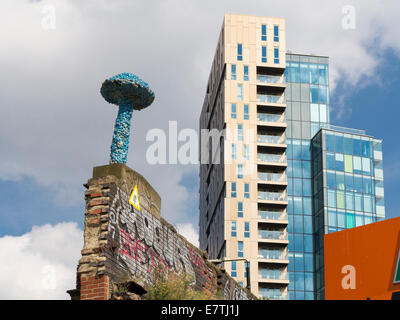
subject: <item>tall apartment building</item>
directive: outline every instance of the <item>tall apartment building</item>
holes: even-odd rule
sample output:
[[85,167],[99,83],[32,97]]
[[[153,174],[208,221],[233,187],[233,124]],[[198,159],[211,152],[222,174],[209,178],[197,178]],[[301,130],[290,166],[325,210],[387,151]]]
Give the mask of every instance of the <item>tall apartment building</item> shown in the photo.
[[[200,129],[207,129],[211,135],[201,137],[200,194],[200,211],[199,226],[200,248],[208,252],[210,259],[228,260],[223,266],[237,281],[246,285],[246,259],[250,264],[250,279],[251,291],[258,296],[270,299],[320,299],[324,297],[323,268],[321,261],[323,254],[322,234],[358,225],[357,215],[363,215],[362,223],[369,223],[384,218],[382,156],[380,142],[362,132],[334,127],[329,124],[329,66],[327,57],[286,53],[285,42],[285,19],[231,14],[226,14],[224,20],[207,87],[207,91],[200,118]],[[336,207],[342,200],[342,189],[335,190],[337,198],[334,209],[330,201],[333,193],[326,187],[331,168],[327,166],[326,159],[331,159],[331,150],[325,146],[331,142],[325,139],[328,131],[346,138],[350,131],[358,135],[361,148],[366,148],[363,141],[369,140],[370,193],[361,192],[362,202],[371,199],[371,209],[363,203],[363,207]],[[366,163],[366,156],[356,154],[357,147],[354,143],[352,154],[353,167]],[[340,212],[345,212],[346,219],[353,215],[355,223],[338,224]],[[346,187],[343,192],[345,198],[351,194],[355,202],[358,190],[351,190]],[[335,157],[342,158],[349,162],[348,154],[335,149]],[[354,182],[364,173],[353,171],[352,175]],[[331,225],[333,210],[337,214],[336,225]],[[336,168],[338,176],[351,174]]]

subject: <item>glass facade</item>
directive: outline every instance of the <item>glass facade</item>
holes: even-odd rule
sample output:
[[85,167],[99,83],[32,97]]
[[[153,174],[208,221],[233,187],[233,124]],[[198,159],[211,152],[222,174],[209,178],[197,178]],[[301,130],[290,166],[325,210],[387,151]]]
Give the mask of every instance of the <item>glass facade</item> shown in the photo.
[[285,74],[286,86],[285,94],[287,130],[286,134],[287,152],[288,207],[289,259],[289,300],[310,300],[315,298],[314,281],[314,245],[312,198],[312,182],[310,142],[314,134],[329,121],[329,97],[328,58],[310,56],[287,54]]
[[323,235],[329,233],[363,225],[378,221],[385,218],[383,186],[382,153],[382,146],[381,141],[365,135],[327,129],[321,129],[312,140],[312,148],[313,203],[315,243],[315,281],[316,299],[324,299],[324,272],[323,255],[324,251],[323,240]]

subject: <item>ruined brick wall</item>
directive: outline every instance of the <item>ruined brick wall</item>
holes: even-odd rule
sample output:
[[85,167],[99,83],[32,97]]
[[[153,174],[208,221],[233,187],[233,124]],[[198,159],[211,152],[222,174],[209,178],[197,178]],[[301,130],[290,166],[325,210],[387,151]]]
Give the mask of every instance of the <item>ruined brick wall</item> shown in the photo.
[[85,193],[86,205],[85,217],[84,246],[78,268],[78,281],[77,286],[81,299],[109,299],[113,292],[113,283],[118,283],[124,278],[136,279],[140,284],[149,285],[153,282],[154,270],[161,267],[176,274],[187,273],[195,279],[195,288],[214,293],[219,289],[224,299],[250,299],[255,298],[225,273],[212,266],[206,259],[205,254],[176,232],[174,228],[160,216],[150,212],[144,207],[139,211],[129,204],[129,194],[110,176],[89,180],[88,189]]

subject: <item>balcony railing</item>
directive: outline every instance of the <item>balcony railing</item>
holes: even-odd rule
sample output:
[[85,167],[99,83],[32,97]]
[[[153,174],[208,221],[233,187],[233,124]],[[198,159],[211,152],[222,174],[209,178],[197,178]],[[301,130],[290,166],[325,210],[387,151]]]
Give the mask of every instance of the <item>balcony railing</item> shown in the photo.
[[257,80],[258,82],[267,83],[277,83],[282,84],[283,82],[283,76],[279,76],[265,75],[258,74],[257,76]]
[[272,294],[267,293],[260,289],[259,294],[262,298],[262,299],[269,300],[286,300],[288,299],[288,295],[286,293]]
[[286,232],[271,230],[258,230],[258,232],[259,238],[263,239],[274,240],[287,240],[288,238],[288,233]]
[[285,163],[286,161],[286,157],[285,155],[267,154],[260,153],[257,155],[258,161],[266,162],[270,162]]
[[260,219],[271,220],[287,220],[288,218],[287,214],[285,212],[275,211],[271,211],[259,210],[258,212],[258,216]]
[[282,95],[273,95],[257,94],[257,100],[258,102],[267,103],[283,103],[284,99]]
[[262,259],[277,260],[288,260],[288,254],[280,250],[274,249],[276,250],[270,249],[260,249],[258,252],[258,258]]
[[285,136],[283,135],[265,135],[259,134],[257,137],[257,141],[263,143],[282,144],[286,143],[285,142]]
[[281,182],[285,182],[286,180],[286,175],[284,174],[275,173],[259,172],[258,175],[258,179],[264,181]]
[[284,115],[275,114],[261,113],[257,113],[257,120],[263,122],[273,122],[282,123],[284,119]]
[[263,191],[259,191],[258,194],[258,199],[261,200],[269,200],[282,201],[286,201],[286,193],[274,192]]
[[261,279],[276,280],[289,280],[289,276],[288,272],[282,272],[278,270],[264,269],[260,269],[259,272],[259,276]]

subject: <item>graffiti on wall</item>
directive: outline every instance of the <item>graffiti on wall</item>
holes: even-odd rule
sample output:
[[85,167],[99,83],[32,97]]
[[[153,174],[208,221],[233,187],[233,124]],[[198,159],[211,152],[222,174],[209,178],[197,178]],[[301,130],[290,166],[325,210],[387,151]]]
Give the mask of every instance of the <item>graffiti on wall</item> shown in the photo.
[[[214,271],[210,269],[205,260],[194,247],[177,234],[165,221],[156,217],[143,208],[139,211],[129,203],[129,195],[112,183],[109,194],[110,204],[108,232],[109,240],[117,244],[113,257],[113,260],[133,277],[141,278],[145,283],[151,284],[155,271],[161,268],[179,274],[184,272],[193,277],[198,287],[216,288],[214,281],[216,276]],[[221,288],[223,299],[244,300],[249,299],[247,294],[235,281],[224,275]]]
[[165,223],[151,214],[144,207],[140,212],[129,203],[129,196],[114,185],[110,190],[110,207],[109,224],[108,229],[110,238],[120,246],[116,253],[118,261],[123,264],[132,275],[140,277],[147,281],[151,281],[154,270],[161,267],[179,274],[184,272],[196,278],[195,270],[199,268],[205,270],[207,267],[203,257],[196,251]]

